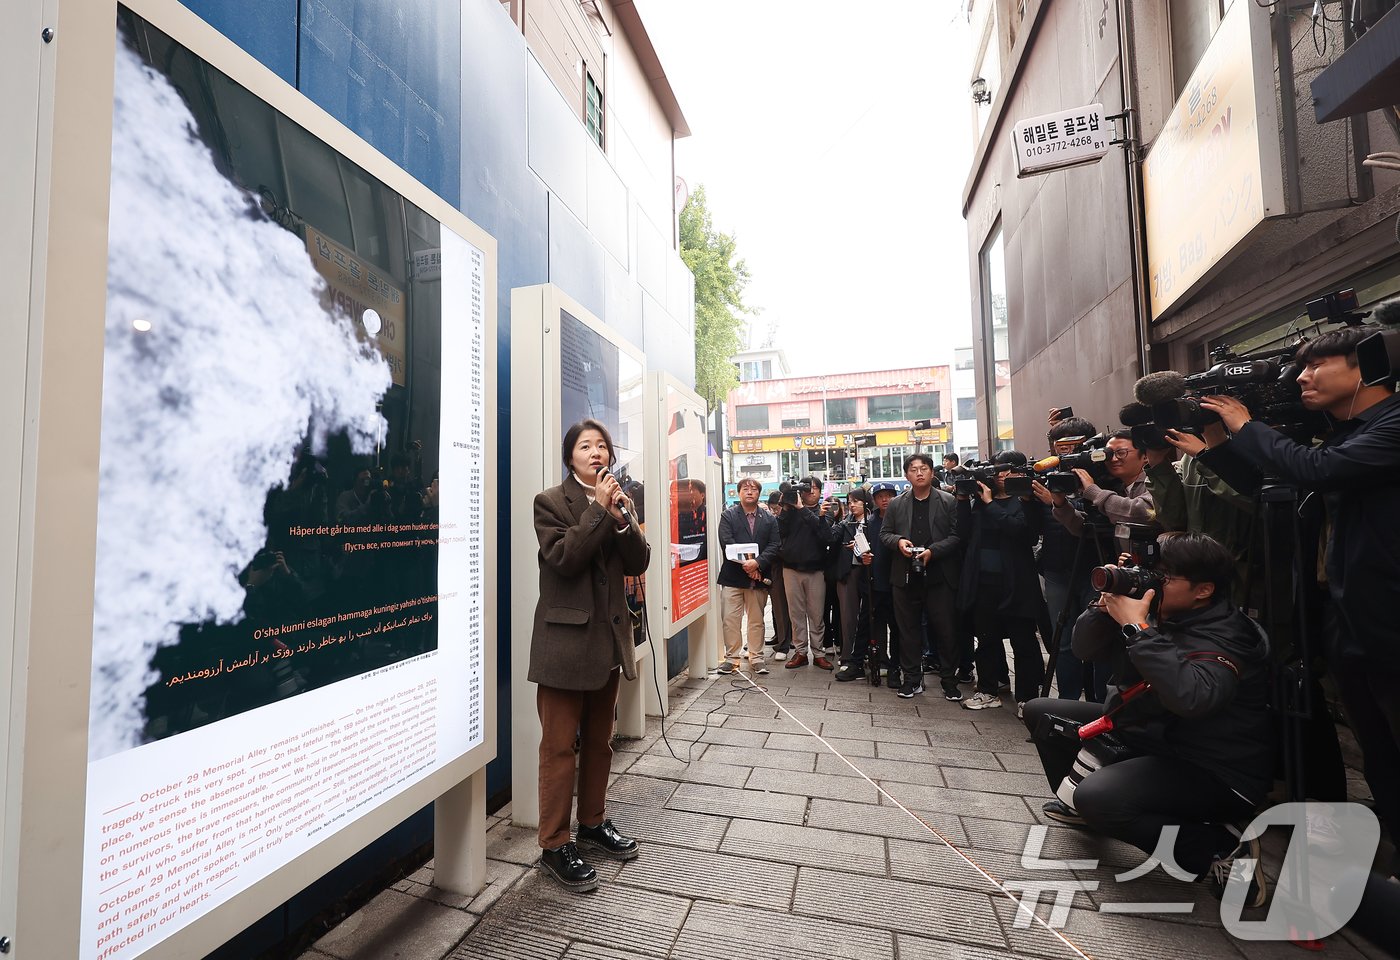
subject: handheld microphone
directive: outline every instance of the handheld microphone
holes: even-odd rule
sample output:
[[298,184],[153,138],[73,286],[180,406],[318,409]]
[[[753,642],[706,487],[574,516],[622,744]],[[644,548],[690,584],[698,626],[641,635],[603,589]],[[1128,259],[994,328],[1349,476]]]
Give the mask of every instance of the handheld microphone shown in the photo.
[[1149,374],[1139,379],[1134,386],[1134,398],[1140,403],[1151,406],[1177,399],[1186,394],[1186,378],[1178,372],[1169,370]]
[[[635,522],[627,505],[626,499],[619,488],[619,496],[615,503],[618,507],[625,521],[633,525]],[[600,479],[604,476],[611,476],[610,470],[606,467],[600,467],[598,471],[598,476]]]

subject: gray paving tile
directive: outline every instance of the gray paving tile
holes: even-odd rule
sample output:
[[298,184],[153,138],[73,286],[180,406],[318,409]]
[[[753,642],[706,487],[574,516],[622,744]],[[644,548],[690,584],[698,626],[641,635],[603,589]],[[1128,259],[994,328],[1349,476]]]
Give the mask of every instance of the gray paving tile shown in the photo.
[[610,947],[587,943],[575,943],[570,945],[563,955],[562,960],[645,960],[645,955]]
[[762,958],[766,960],[895,960],[893,937],[889,932],[864,925],[837,922],[813,917],[796,923],[789,914],[771,912],[745,907],[698,901],[687,919],[671,955],[676,960],[730,960],[734,958]]
[[344,920],[314,944],[315,949],[337,960],[382,960],[387,957],[441,957],[448,953],[480,919],[474,914],[389,889],[383,891],[366,905]]
[[[781,734],[772,734],[768,736],[764,749],[797,751],[799,752],[824,750],[821,744],[812,737],[804,733],[799,735]],[[853,757],[875,757],[876,744],[871,741],[863,739],[852,739],[834,736],[828,737],[823,733],[824,738],[834,747],[845,755]]]
[[921,743],[880,743],[877,753],[881,759],[900,760],[967,768],[1001,771],[1002,766],[989,751],[979,750],[955,749],[945,745],[931,746],[926,741]]
[[799,871],[793,909],[794,913],[822,913],[829,902],[898,905],[881,912],[882,923],[902,932],[932,934],[954,941],[1005,948],[1006,942],[988,895],[945,886],[855,875],[803,866]]
[[484,913],[525,875],[529,867],[488,859],[486,863],[485,886],[474,896],[455,894],[432,886],[434,872],[431,863],[395,889],[413,896],[457,909],[465,909],[477,914]]
[[523,865],[533,864],[539,857],[538,831],[533,828],[516,827],[511,822],[503,822],[487,832],[487,858]]
[[913,784],[904,784],[890,790],[900,801],[911,808],[937,810],[986,818],[1025,822],[1030,822],[1035,819],[1021,797],[979,793],[979,792]]
[[1043,774],[1031,774],[1009,773],[948,767],[943,772],[948,786],[956,788],[1024,796],[1028,795],[1033,796],[1045,789],[1047,784]]
[[538,869],[522,881],[499,905],[498,910],[506,911],[517,928],[548,933],[561,933],[570,940],[608,947],[624,944],[632,951],[651,956],[666,956],[689,911],[691,901],[657,892],[639,898],[635,889],[618,883],[604,883],[594,892],[584,896],[565,890]]
[[1015,772],[1036,774],[1041,777],[1043,783],[1043,767],[1038,756],[1033,753],[1029,754],[1017,753],[994,753],[996,758],[1008,772]]
[[777,793],[797,794],[802,796],[849,800],[855,802],[876,803],[879,795],[875,787],[857,778],[832,776],[823,774],[755,768],[746,784],[749,789],[765,790]]
[[779,717],[775,719],[758,718],[745,716],[734,716],[726,718],[724,729],[750,730],[767,734],[774,733],[800,734],[804,733],[801,727],[786,717]]
[[717,724],[724,719],[720,717],[717,721],[713,719],[711,725],[705,726],[694,724],[674,724],[667,730],[673,744],[686,743],[725,744],[734,746],[757,747],[763,746],[767,736],[764,732],[728,728]]
[[978,750],[996,753],[1016,753],[1036,756],[1036,750],[1034,744],[1025,739],[1012,739],[972,733],[960,733],[933,729],[928,732],[930,743],[936,746],[941,745],[964,750]]
[[666,805],[670,808],[732,818],[736,817],[757,820],[795,824],[803,823],[808,801],[806,797],[744,789],[700,784],[680,784]]
[[865,758],[852,760],[859,773],[843,760],[831,754],[824,754],[817,757],[817,773],[857,778],[862,773],[879,782],[923,784],[933,786],[945,786],[940,770],[935,765],[908,761],[871,759]]
[[624,775],[609,785],[606,796],[609,801],[653,805],[663,805],[676,788],[676,782],[638,775]]
[[[1121,868],[1138,865],[1143,859],[1141,853],[1129,845],[1086,831],[1057,825],[1047,827],[1041,842],[1041,857],[1063,860],[1097,860],[1101,865]],[[975,847],[1008,851],[1018,855],[1025,850],[1032,825],[1027,823],[1014,823],[1003,820],[964,816],[960,819],[969,841]]]
[[[930,844],[891,839],[889,843],[891,874],[895,878],[954,887],[988,895],[1003,895],[992,882],[977,871],[979,867],[1005,886],[1008,881],[1033,880],[1075,881],[1077,877],[1072,871],[1031,868],[1022,865],[1020,853],[958,845],[960,855],[942,843]],[[1085,905],[1093,906],[1086,898]],[[977,868],[966,861],[971,860]]]
[[713,851],[717,849],[728,825],[727,819],[684,811],[619,803],[609,805],[607,813],[618,829],[644,843],[650,841]]
[[1119,909],[1129,904],[1157,903],[1190,904],[1190,913],[1153,914],[1154,918],[1167,922],[1178,922],[1220,926],[1220,903],[1212,896],[1208,884],[1179,881],[1158,869],[1137,879],[1119,882],[1115,877],[1140,866],[1147,856],[1139,853],[1133,865],[1114,867],[1102,866],[1096,869],[1075,871],[1074,875],[1079,879],[1097,883],[1097,889],[1087,892],[1090,901],[1101,908],[1106,904],[1117,905]]
[[672,847],[652,846],[643,855],[623,865],[616,882],[688,898],[749,905],[759,900],[768,905],[790,903],[798,869],[795,865]]
[[[759,767],[808,773],[813,772],[816,761],[816,753],[784,750],[770,750],[763,748],[734,747],[723,745],[709,745],[701,757],[702,761],[709,763],[724,763],[747,767]],[[812,748],[821,749],[820,745],[814,738],[806,737]]]
[[517,919],[506,906],[502,906],[483,919],[450,954],[447,960],[559,960],[568,948],[570,942],[561,933],[533,928]]
[[908,729],[891,726],[861,726],[842,725],[838,723],[824,724],[821,732],[824,736],[831,734],[843,737],[869,740],[873,743],[880,744],[919,746],[927,746],[928,741],[927,733],[921,729]]
[[881,839],[801,826],[780,825],[749,820],[734,820],[719,849],[723,853],[808,866],[828,866],[839,863],[843,870],[881,876],[887,873],[885,845]]
[[[688,764],[668,757],[643,756],[628,771],[629,775],[661,778],[667,780],[707,783],[730,786],[743,786],[747,781],[750,772],[748,768],[725,764],[715,764],[696,761]],[[701,752],[698,748],[696,752],[697,758]]]
[[994,949],[901,933],[897,933],[896,938],[899,960],[1004,960],[1008,955],[1004,948]]
[[[898,838],[913,842],[938,843],[938,839],[907,813],[891,805],[880,806],[822,799],[812,799],[808,807],[807,826],[844,831],[886,838]],[[954,843],[967,843],[967,838],[959,818],[951,814],[914,811],[925,821]]]
[[867,702],[829,701],[827,706],[834,712],[846,712],[868,714],[872,716],[903,717],[911,715],[913,711],[908,703],[896,697],[888,698],[875,698]]
[[[1092,957],[1131,957],[1135,960],[1177,960],[1182,957],[1219,958],[1238,957],[1238,952],[1223,931],[1189,924],[1160,922],[1141,917],[1098,913],[1091,909],[1071,909],[1060,933]],[[1072,955],[1056,937],[1039,924],[1014,926],[1017,906],[1009,900],[997,899],[992,904],[1001,920],[1006,937],[1015,953],[1059,960]],[[1036,913],[1048,920],[1050,895],[1046,894]],[[1081,894],[1076,903],[1083,902]]]

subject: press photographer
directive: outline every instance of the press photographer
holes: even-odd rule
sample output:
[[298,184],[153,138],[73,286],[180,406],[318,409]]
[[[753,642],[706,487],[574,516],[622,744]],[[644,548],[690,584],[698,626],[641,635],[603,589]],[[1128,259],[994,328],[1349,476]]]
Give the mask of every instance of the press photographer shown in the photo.
[[963,699],[957,685],[958,650],[955,629],[955,593],[959,578],[959,550],[961,545],[954,496],[934,487],[934,465],[931,457],[921,452],[906,456],[903,467],[911,486],[889,503],[880,532],[881,541],[892,553],[890,576],[900,639],[903,683],[897,694],[904,699],[922,693],[922,616],[926,617],[933,642],[937,645],[944,699],[957,703]]
[[[1053,651],[1053,670],[1060,697],[1071,700],[1087,699],[1101,704],[1106,696],[1107,671],[1088,661],[1081,661],[1068,649],[1069,627],[1094,596],[1089,580],[1089,569],[1117,555],[1112,526],[1082,498],[1082,480],[1063,464],[1083,470],[1086,463],[1108,480],[1107,438],[1100,436],[1091,421],[1052,409],[1047,437],[1052,456],[1036,464],[1041,476],[1032,485],[1033,494],[1042,503],[1043,520],[1055,522],[1042,522],[1043,540],[1037,563],[1044,580],[1044,594],[1052,627],[1047,644],[1059,636],[1059,647]],[[1063,518],[1074,518],[1076,529],[1072,533]],[[1063,508],[1057,517],[1054,508]]]
[[[1200,405],[1219,417],[1234,436],[1228,447],[1273,477],[1323,496],[1331,526],[1325,569],[1335,612],[1329,633],[1330,657],[1349,722],[1364,753],[1366,778],[1375,798],[1375,813],[1393,837],[1400,836],[1400,641],[1400,551],[1395,548],[1400,522],[1400,405],[1395,393],[1395,369],[1388,361],[1364,377],[1357,350],[1379,332],[1375,325],[1349,325],[1306,342],[1297,352],[1302,403],[1308,410],[1325,412],[1332,429],[1317,447],[1298,442],[1260,421],[1239,398],[1213,394]],[[1393,302],[1376,311],[1378,320],[1393,324],[1400,307]]]
[[794,484],[784,484],[781,489],[783,509],[778,519],[781,542],[779,553],[782,560],[785,591],[793,635],[793,650],[784,667],[791,669],[805,666],[809,661],[809,648],[814,665],[830,671],[833,665],[821,652],[825,626],[824,619],[826,588],[824,573],[828,548],[834,541],[832,520],[826,504],[820,501],[821,481],[810,476]]
[[[1130,431],[1124,430],[1113,434],[1105,446],[1105,458],[1107,473],[1119,489],[1103,484],[1085,468],[1076,466],[1072,472],[1079,478],[1084,501],[1097,510],[1111,523],[1144,523],[1151,519],[1153,504],[1145,473],[1147,447],[1136,444]],[[1086,517],[1084,512],[1072,508],[1063,494],[1054,494],[1052,515],[1074,535],[1081,534]]]
[[1018,708],[1038,695],[1044,667],[1035,624],[1044,603],[1032,549],[1040,535],[1043,513],[1038,504],[1012,492],[1024,490],[1029,498],[1029,479],[1026,473],[1026,456],[1016,451],[1004,451],[996,455],[990,483],[978,480],[976,497],[959,496],[959,526],[965,533],[967,546],[959,592],[960,606],[970,614],[977,642],[976,657],[977,690],[962,706],[972,711],[1003,706],[997,691],[1005,660],[1003,641],[1010,638],[1015,664],[1015,698]]
[[[1273,784],[1268,713],[1268,644],[1263,632],[1227,600],[1233,563],[1224,547],[1204,535],[1184,534],[1162,538],[1156,570],[1116,571],[1099,577],[1104,586],[1126,590],[1136,581],[1144,586],[1140,598],[1105,592],[1100,606],[1086,611],[1076,624],[1072,646],[1079,657],[1116,661],[1115,684],[1105,705],[1037,698],[1026,705],[1024,720],[1034,740],[1054,798],[1043,805],[1044,814],[1061,823],[1086,827],[1153,853],[1163,828],[1179,826],[1174,853],[1175,863],[1196,876],[1223,883],[1235,858],[1246,854],[1225,824],[1247,820]],[[1261,905],[1265,892],[1261,870],[1250,903]]]

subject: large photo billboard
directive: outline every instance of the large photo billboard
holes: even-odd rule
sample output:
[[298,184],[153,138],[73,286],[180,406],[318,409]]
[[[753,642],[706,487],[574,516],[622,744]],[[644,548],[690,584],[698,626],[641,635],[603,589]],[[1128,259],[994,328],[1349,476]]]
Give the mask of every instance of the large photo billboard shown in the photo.
[[122,8],[117,27],[83,894],[82,958],[133,958],[484,741],[484,432],[488,321],[486,253],[357,163],[131,11]]
[[669,486],[669,528],[670,626],[677,627],[708,603],[711,577],[707,549],[708,529],[705,475],[710,456],[704,404],[696,397],[667,383],[665,390],[666,467]]
[[[644,383],[642,362],[565,309],[559,311],[560,348],[560,417],[561,433],[574,423],[589,417],[602,423],[613,437],[616,462],[611,470],[624,493],[633,500],[637,522],[645,529],[648,515],[643,465],[643,419]],[[642,614],[646,596],[645,575],[626,578],[625,594],[633,620],[634,644],[646,642]],[[558,469],[563,480],[562,460]]]

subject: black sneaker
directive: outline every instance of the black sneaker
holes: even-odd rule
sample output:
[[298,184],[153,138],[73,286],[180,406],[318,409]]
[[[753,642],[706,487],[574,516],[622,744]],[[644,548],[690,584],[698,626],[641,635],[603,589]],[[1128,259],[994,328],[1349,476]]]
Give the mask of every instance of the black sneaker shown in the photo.
[[624,861],[629,861],[638,857],[639,847],[637,841],[618,832],[609,819],[604,819],[601,824],[590,828],[580,824],[577,833],[577,841],[579,845],[591,848],[613,859]]
[[941,672],[940,664],[935,660],[925,658],[922,664],[922,671],[925,675],[930,674],[937,674]]
[[945,687],[943,691],[944,699],[950,702],[962,702],[963,696],[960,690],[955,686]]
[[730,675],[739,671],[738,666],[729,661],[725,661],[718,666],[716,672],[721,675]]
[[972,670],[962,670],[957,673],[956,679],[961,684],[970,684],[975,682],[974,674]]
[[1050,819],[1069,826],[1082,827],[1087,826],[1087,822],[1076,810],[1057,799],[1053,799],[1042,804],[1042,812]]
[[1268,896],[1267,882],[1262,866],[1260,840],[1256,837],[1247,842],[1242,842],[1227,855],[1216,858],[1208,869],[1205,878],[1210,885],[1212,894],[1218,899],[1222,899],[1227,885],[1248,882],[1248,888],[1244,898],[1244,907],[1261,907],[1266,903]]
[[575,843],[569,842],[557,848],[542,850],[539,864],[561,885],[574,892],[585,892],[595,890],[598,885],[597,872],[581,858]]
[[924,688],[921,682],[912,679],[907,681],[898,689],[897,694],[898,697],[907,699],[923,693]]
[[845,664],[834,675],[835,680],[841,682],[847,682],[854,681],[861,678],[864,674],[864,670],[861,665],[853,664]]

